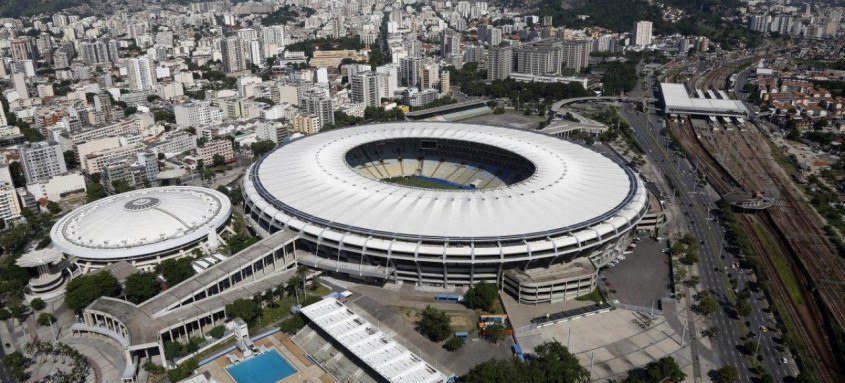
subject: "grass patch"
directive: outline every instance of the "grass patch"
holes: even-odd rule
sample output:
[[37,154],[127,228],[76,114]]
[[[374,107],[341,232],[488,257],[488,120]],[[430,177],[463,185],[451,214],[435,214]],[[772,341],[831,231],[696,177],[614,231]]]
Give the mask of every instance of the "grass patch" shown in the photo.
[[599,303],[603,301],[603,298],[598,288],[597,288],[588,294],[583,295],[575,298],[576,301],[592,301],[596,303]]
[[778,275],[783,282],[790,296],[791,300],[797,304],[803,305],[804,303],[803,297],[801,293],[800,287],[791,270],[785,260],[780,257],[770,256],[778,253],[770,238],[757,223],[752,226],[755,234],[770,255],[769,258],[773,265]]
[[[250,327],[252,329],[263,329],[268,327],[277,325],[282,320],[290,315],[290,309],[298,303],[295,297],[285,297],[275,301],[275,307],[264,307],[260,316]],[[321,296],[329,294],[332,291],[328,287],[321,285],[315,290],[307,290],[307,296]],[[303,300],[301,293],[299,300]]]
[[[450,319],[450,324],[452,327],[453,331],[466,331],[472,334],[476,334],[477,330],[476,326],[480,315],[475,311],[467,309],[458,311],[443,310]],[[419,318],[419,313],[423,310],[417,308],[402,306],[387,306],[396,312],[405,320],[413,325]]]
[[460,188],[449,185],[432,181],[414,176],[409,176],[407,177],[402,176],[398,177],[394,177],[382,179],[382,181],[399,185],[427,189],[435,189],[456,190]]
[[233,336],[225,340],[194,356],[194,357],[198,362],[226,348],[235,344],[237,339]]

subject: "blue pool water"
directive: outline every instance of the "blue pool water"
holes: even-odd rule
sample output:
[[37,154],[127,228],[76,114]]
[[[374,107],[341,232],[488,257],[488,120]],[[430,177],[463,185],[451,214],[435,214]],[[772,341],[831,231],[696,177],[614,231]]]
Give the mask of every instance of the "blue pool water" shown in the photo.
[[226,369],[237,383],[274,383],[287,377],[295,373],[296,370],[276,351],[272,350],[239,363]]

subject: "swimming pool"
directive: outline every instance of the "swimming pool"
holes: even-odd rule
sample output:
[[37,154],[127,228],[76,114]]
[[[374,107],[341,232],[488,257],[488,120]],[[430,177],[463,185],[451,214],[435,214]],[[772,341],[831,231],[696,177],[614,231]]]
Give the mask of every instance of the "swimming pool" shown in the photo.
[[253,357],[230,367],[226,368],[228,372],[237,383],[274,383],[287,377],[294,374],[296,371],[276,350],[272,350]]

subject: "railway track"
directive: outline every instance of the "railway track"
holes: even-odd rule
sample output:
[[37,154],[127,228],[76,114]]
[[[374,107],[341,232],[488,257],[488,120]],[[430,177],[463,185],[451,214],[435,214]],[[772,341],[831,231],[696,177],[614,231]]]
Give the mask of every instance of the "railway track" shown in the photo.
[[[768,139],[755,128],[738,131],[726,131],[722,125],[719,131],[712,131],[709,126],[698,121],[695,127],[687,120],[675,133],[699,171],[707,175],[709,182],[723,195],[739,188],[749,191],[758,191],[777,197],[779,202],[767,211],[756,214],[737,214],[763,263],[765,272],[773,282],[771,292],[778,301],[784,303],[785,314],[795,325],[796,341],[808,344],[807,351],[810,355],[803,355],[802,361],[816,371],[827,381],[836,382],[845,380],[838,369],[832,347],[823,330],[825,320],[821,310],[827,310],[836,324],[842,328],[845,321],[845,289],[819,289],[813,295],[812,286],[825,279],[845,281],[845,260],[841,259],[823,231],[820,218],[807,203],[780,166],[772,157]],[[798,304],[788,290],[786,282],[775,267],[775,259],[786,260],[798,280],[805,304]],[[778,244],[767,247],[754,231],[756,225]]]

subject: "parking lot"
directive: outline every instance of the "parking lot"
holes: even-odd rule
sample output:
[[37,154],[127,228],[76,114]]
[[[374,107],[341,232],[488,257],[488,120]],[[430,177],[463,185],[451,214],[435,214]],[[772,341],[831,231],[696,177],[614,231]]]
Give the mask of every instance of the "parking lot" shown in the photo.
[[620,261],[617,265],[604,269],[601,273],[605,284],[610,291],[609,300],[618,300],[620,303],[643,307],[651,307],[653,303],[658,307],[656,303],[661,298],[668,296],[671,290],[670,285],[670,266],[667,254],[662,253],[663,249],[667,247],[665,239],[660,242],[642,236],[631,254],[624,254],[625,259]]

